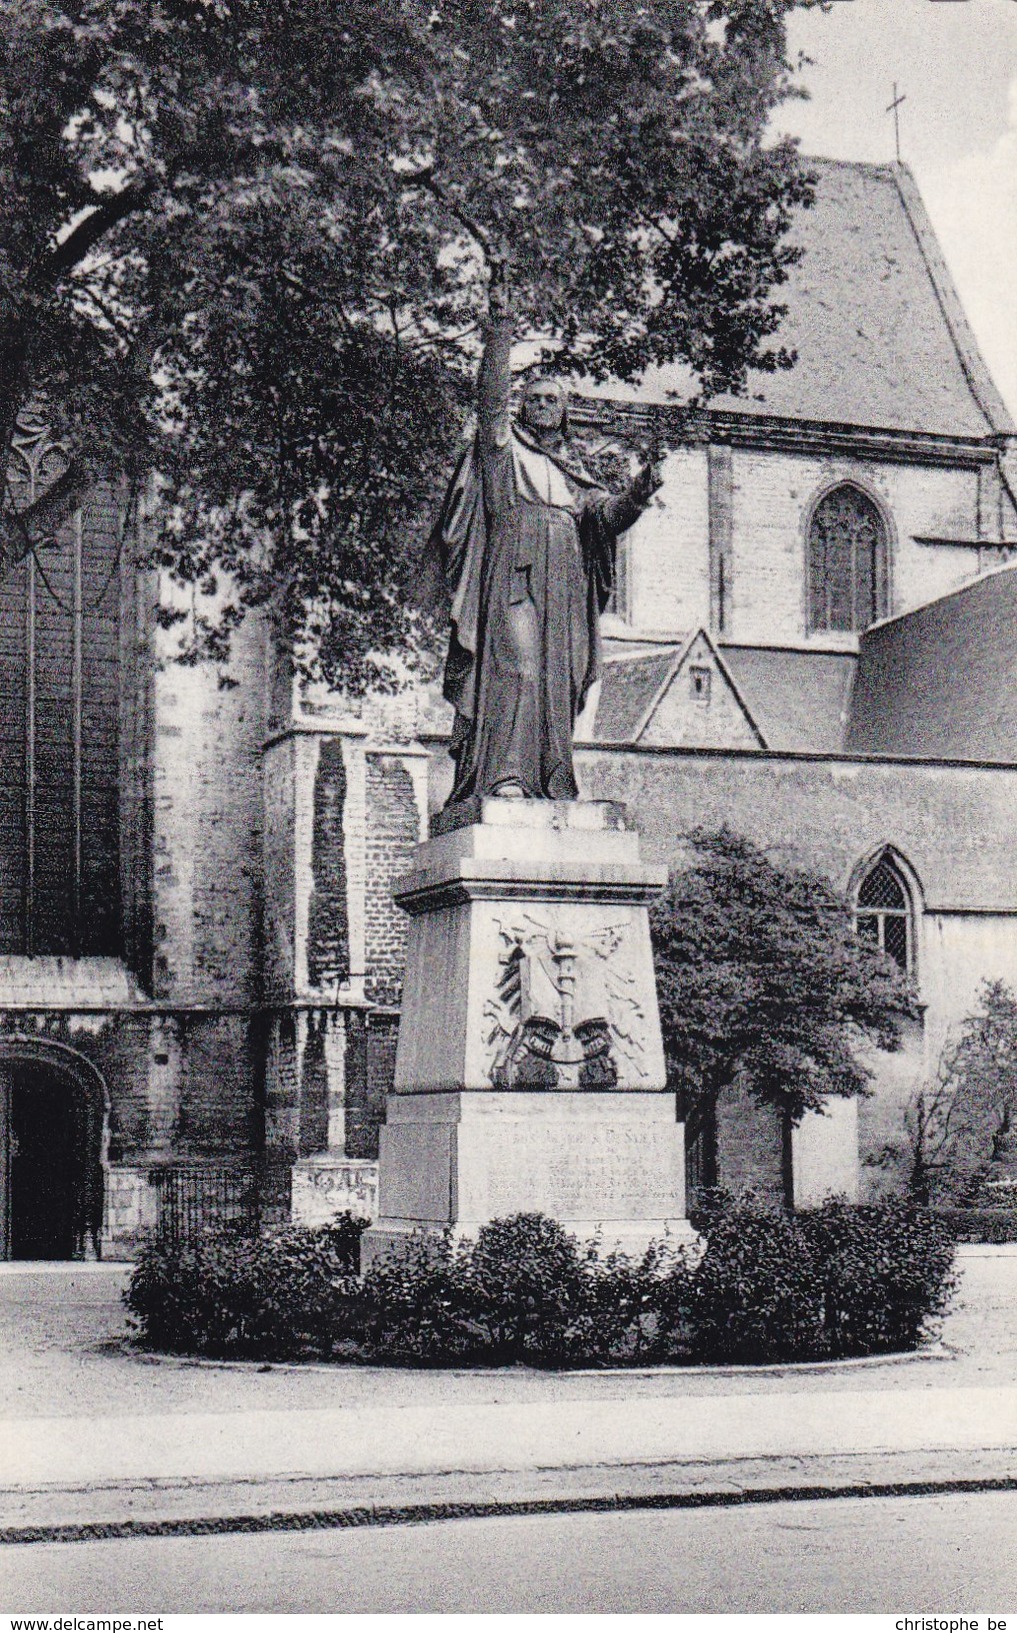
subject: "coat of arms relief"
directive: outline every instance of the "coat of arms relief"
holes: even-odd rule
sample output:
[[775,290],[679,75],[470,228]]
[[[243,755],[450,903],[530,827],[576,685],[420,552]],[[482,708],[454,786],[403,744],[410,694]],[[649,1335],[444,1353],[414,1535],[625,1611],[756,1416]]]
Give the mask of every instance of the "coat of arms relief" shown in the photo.
[[629,947],[633,926],[628,916],[591,924],[587,915],[542,915],[527,909],[493,920],[499,937],[498,972],[495,992],[484,1005],[485,1070],[493,1086],[503,1088],[611,1090],[620,1087],[637,1087],[648,1080],[645,1040],[647,1019],[634,972],[637,962]]

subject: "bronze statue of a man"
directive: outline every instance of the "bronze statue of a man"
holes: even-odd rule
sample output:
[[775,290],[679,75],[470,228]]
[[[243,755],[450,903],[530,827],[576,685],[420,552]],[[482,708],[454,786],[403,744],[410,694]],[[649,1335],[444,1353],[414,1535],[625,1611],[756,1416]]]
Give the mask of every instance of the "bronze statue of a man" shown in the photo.
[[443,694],[456,710],[450,750],[457,770],[449,805],[483,795],[568,800],[578,797],[572,757],[574,723],[601,668],[600,618],[611,590],[616,538],[633,524],[660,483],[656,469],[647,463],[625,493],[611,497],[593,480],[570,450],[566,394],[557,381],[535,380],[525,390],[520,418],[513,422],[510,412],[512,321],[493,300],[478,381],[478,427],[475,441],[458,465],[432,536],[451,601],[451,631]]

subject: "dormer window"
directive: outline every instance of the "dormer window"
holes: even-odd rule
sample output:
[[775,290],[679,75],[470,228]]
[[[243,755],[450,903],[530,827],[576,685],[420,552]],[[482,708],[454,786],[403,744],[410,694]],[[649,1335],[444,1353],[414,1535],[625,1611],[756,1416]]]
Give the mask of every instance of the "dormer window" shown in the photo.
[[712,675],[710,668],[696,666],[692,666],[689,671],[690,679],[690,692],[693,700],[704,706],[710,704]]

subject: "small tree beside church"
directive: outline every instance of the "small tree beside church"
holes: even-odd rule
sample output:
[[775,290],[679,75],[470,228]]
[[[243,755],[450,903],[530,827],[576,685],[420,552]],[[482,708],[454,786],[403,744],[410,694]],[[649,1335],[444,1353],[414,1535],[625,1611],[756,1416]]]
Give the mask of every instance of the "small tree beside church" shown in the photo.
[[[1017,1173],[1017,996],[1005,982],[997,980],[981,984],[978,1007],[963,1020],[956,1035],[948,1040],[940,1056],[934,1080],[918,1090],[904,1111],[903,1138],[886,1146],[878,1161],[880,1166],[903,1168],[909,1192],[921,1204],[980,1204],[997,1200],[1003,1203],[1017,1194],[1011,1187]],[[1000,1191],[993,1193],[992,1180],[1005,1181]]]
[[700,1140],[705,1156],[702,1181],[716,1183],[713,1133],[718,1099],[726,1090],[741,1089],[793,1126],[832,1096],[851,1097],[866,1094],[871,1074],[862,1056],[866,1045],[893,1051],[900,1046],[903,1022],[918,1015],[916,992],[894,963],[858,937],[849,903],[821,874],[780,864],[748,840],[723,829],[713,834],[699,829],[689,836],[693,854],[688,867],[674,873],[651,913],[659,1003],[669,1077],[680,1096],[691,1141]]

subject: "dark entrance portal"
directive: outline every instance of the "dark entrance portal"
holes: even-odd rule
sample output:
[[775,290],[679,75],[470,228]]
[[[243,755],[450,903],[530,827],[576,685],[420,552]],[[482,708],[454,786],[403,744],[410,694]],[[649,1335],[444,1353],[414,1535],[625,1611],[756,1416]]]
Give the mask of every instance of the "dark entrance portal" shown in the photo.
[[12,1063],[0,1068],[0,1090],[6,1078],[7,1126],[8,1256],[13,1259],[67,1259],[74,1254],[76,1199],[80,1187],[83,1152],[76,1148],[74,1091],[68,1079],[34,1063]]

